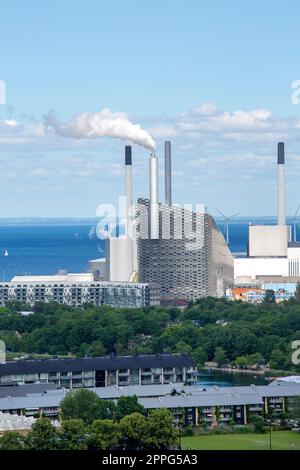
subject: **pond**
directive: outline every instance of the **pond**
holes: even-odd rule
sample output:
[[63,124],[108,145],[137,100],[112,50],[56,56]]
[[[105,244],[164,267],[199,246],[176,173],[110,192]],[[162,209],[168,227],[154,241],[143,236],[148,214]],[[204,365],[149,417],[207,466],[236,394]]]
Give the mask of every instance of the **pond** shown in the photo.
[[237,385],[267,385],[269,382],[265,379],[264,375],[255,374],[255,372],[251,373],[237,372],[231,372],[224,370],[202,369],[198,369],[198,378],[197,385],[214,386],[218,386],[223,387]]

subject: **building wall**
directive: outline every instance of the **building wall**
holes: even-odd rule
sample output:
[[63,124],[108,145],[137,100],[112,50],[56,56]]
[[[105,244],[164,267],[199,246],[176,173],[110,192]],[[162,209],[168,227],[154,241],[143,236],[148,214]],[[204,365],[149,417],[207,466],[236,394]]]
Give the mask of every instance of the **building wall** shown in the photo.
[[187,385],[195,385],[197,380],[197,367],[162,367],[160,368],[115,369],[96,371],[95,370],[85,371],[80,370],[76,371],[66,371],[64,372],[56,371],[40,373],[25,373],[5,375],[0,375],[0,383],[5,385],[7,383],[17,383],[21,384],[32,383],[54,383],[57,387],[70,389],[77,388],[88,388],[114,386],[147,385],[175,383],[184,383]]
[[138,215],[138,265],[140,282],[156,283],[160,286],[162,302],[176,303],[208,296],[220,296],[224,295],[226,287],[233,282],[233,258],[224,239],[210,215],[206,213],[196,213],[173,206],[171,207],[165,204],[160,204],[159,219],[159,240],[150,240],[149,200],[139,200],[137,209]]
[[287,258],[269,258],[234,258],[234,277],[236,281],[239,278],[246,277],[250,276],[253,280],[258,276],[265,276],[269,275],[278,276],[289,276],[289,263]]
[[249,257],[287,257],[287,249],[288,243],[290,239],[290,226],[279,226],[275,225],[271,226],[257,225],[249,225]]
[[132,259],[133,261],[133,241],[129,238],[121,237],[115,238],[108,238],[106,241],[106,264],[107,280],[114,282],[121,282],[119,281],[127,282],[130,280],[133,270]]
[[87,303],[98,305],[110,305],[117,308],[137,308],[150,306],[159,304],[159,292],[156,287],[151,287],[146,284],[136,283],[124,283],[96,282],[88,283],[84,282],[80,283],[30,282],[12,281],[14,282],[0,283],[0,305],[4,305],[10,301],[18,301],[26,303],[32,306],[37,302],[55,302],[79,307]]

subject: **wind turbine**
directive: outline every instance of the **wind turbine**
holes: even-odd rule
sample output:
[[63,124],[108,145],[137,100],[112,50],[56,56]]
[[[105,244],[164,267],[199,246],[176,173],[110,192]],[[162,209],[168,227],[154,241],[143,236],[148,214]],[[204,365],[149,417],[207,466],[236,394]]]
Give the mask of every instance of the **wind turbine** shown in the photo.
[[295,214],[293,218],[294,224],[294,236],[293,238],[295,243],[297,240],[297,227],[298,223],[297,223],[299,208],[300,210],[300,204],[299,204],[296,210]]
[[217,209],[216,210],[224,219],[225,224],[226,240],[226,241],[229,246],[229,225],[230,221],[239,215],[241,213],[237,213],[231,216],[227,216],[222,213],[222,212]]

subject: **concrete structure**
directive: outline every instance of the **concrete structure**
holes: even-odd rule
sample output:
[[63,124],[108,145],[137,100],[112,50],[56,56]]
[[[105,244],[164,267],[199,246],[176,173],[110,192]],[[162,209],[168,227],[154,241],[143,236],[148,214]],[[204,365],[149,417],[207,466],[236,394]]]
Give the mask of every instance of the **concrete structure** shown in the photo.
[[195,213],[191,211],[174,206],[159,204],[159,224],[158,239],[154,240],[151,236],[152,232],[151,227],[152,219],[149,215],[150,201],[143,199],[138,199],[138,256],[139,278],[141,282],[157,283],[161,290],[161,298],[163,303],[178,304],[208,296],[224,296],[227,287],[233,283],[233,258],[223,236],[212,217],[204,212]]
[[152,154],[149,161],[150,179],[150,236],[152,240],[159,238],[159,215],[158,192],[158,160],[156,155]]
[[106,245],[105,249],[106,255],[106,279],[113,282],[127,282],[131,280],[134,269],[134,261],[136,249],[131,233],[134,214],[132,214],[132,150],[131,146],[125,146],[125,207],[123,207],[124,214],[124,218],[121,222],[125,233],[116,237],[110,237],[106,239]]
[[[141,386],[94,388],[93,391],[102,399],[116,400],[121,396],[137,396],[140,404],[147,410],[165,408],[170,410],[176,422],[180,418],[185,425],[197,426],[204,425],[210,428],[219,426],[226,427],[233,422],[238,425],[247,425],[254,415],[264,416],[270,413],[274,417],[279,417],[296,406],[300,396],[300,385],[296,383],[275,382],[267,386],[207,387],[182,386],[182,384],[174,384],[170,386],[157,385],[145,387]],[[23,396],[0,398],[0,411],[7,413],[37,417],[42,414],[55,420],[59,414],[61,402],[68,392],[65,388],[58,390],[49,390],[45,393],[27,394]]]
[[166,140],[165,145],[165,203],[170,206],[172,205],[172,188],[171,167],[171,142]]
[[107,280],[106,263],[106,258],[100,258],[96,259],[90,260],[88,262],[88,272],[92,273],[94,277],[95,280]]
[[290,240],[290,226],[266,225],[249,225],[249,257],[265,257],[274,258],[287,257],[287,251],[288,243]]
[[145,385],[176,383],[184,383],[188,385],[195,385],[197,378],[197,368],[193,360],[186,355],[174,354],[162,354],[160,355],[118,356],[97,357],[93,358],[63,359],[28,360],[21,360],[0,364],[0,381],[1,385],[16,383],[22,384],[35,383],[54,384],[59,388],[104,387],[112,386]]
[[92,273],[83,273],[81,274],[75,274],[40,276],[16,276],[9,282],[0,282],[0,305],[4,305],[8,302],[15,301],[26,303],[32,306],[37,302],[55,302],[79,307],[85,304],[90,303],[96,305],[109,305],[119,308],[140,308],[159,304],[159,289],[155,286],[151,286],[145,283],[115,282],[95,281]]
[[261,257],[257,258],[234,258],[234,273],[235,283],[240,283],[241,278],[249,277],[251,279],[255,279],[259,276],[264,276],[268,275],[277,276],[288,276],[289,270],[289,262],[287,258],[276,258]]
[[237,257],[234,261],[234,272],[235,284],[239,285],[248,278],[250,284],[263,277],[276,278],[283,282],[284,277],[288,283],[295,282],[300,275],[300,243],[296,242],[291,242],[291,227],[286,225],[285,202],[285,175],[284,171],[285,164],[284,145],[281,141],[278,145],[277,159],[278,173],[278,210],[277,225],[249,225],[249,234],[248,257]]
[[131,278],[133,269],[132,260],[132,240],[124,235],[119,237],[113,237],[105,239],[106,263],[106,277],[109,281],[114,282],[129,282]]

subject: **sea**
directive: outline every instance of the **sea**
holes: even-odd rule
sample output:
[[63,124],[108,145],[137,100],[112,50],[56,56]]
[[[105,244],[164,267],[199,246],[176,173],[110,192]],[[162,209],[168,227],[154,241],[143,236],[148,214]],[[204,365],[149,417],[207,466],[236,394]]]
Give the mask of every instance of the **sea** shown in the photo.
[[[21,221],[6,219],[0,223],[0,281],[8,281],[16,275],[36,275],[55,274],[61,271],[77,273],[87,271],[88,261],[92,259],[100,258],[105,256],[104,241],[97,237],[96,228],[97,220],[81,220],[75,221],[67,219],[63,220],[26,219]],[[241,255],[246,255],[248,238],[248,223],[272,224],[276,219],[266,218],[237,219],[229,225],[229,245],[232,252]],[[221,220],[216,219],[221,231],[225,234],[226,226]],[[297,235],[300,240],[300,230],[297,226]]]

